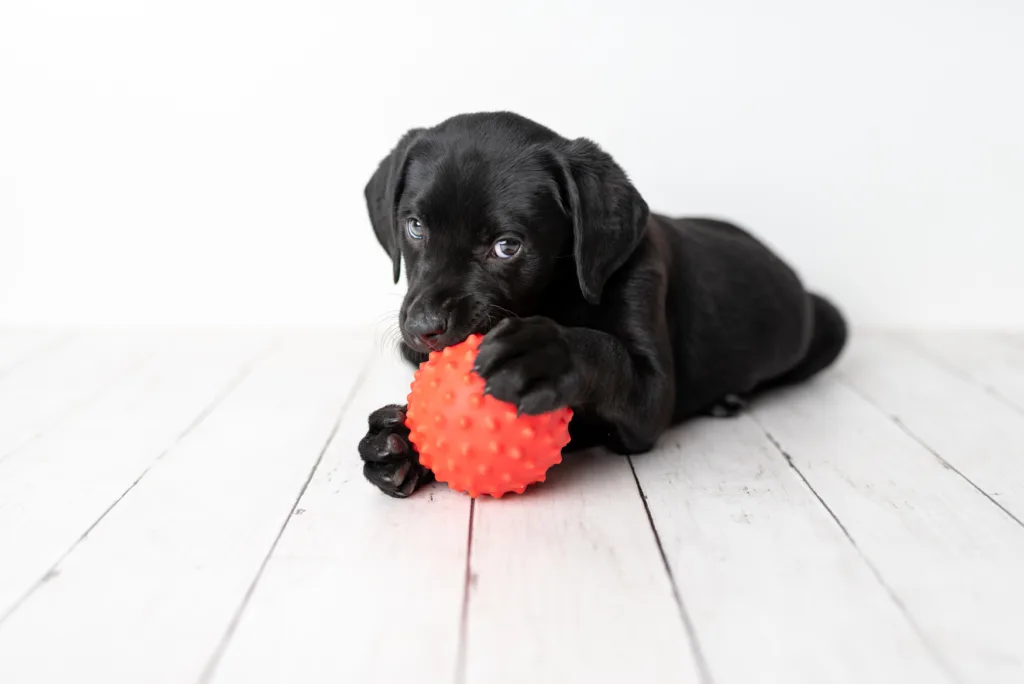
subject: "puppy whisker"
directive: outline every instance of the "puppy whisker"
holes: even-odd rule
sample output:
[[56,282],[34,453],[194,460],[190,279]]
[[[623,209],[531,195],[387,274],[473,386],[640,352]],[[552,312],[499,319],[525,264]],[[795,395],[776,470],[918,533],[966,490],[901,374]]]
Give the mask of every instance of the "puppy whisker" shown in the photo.
[[[379,350],[382,352],[399,352],[402,344],[402,337],[401,330],[399,325],[397,312],[393,312],[381,317],[377,320],[378,331],[376,335]],[[381,331],[381,326],[384,326]]]
[[496,304],[488,303],[484,305],[489,309],[496,309],[500,312],[507,315],[509,317],[516,318],[520,318],[520,316],[511,310]]

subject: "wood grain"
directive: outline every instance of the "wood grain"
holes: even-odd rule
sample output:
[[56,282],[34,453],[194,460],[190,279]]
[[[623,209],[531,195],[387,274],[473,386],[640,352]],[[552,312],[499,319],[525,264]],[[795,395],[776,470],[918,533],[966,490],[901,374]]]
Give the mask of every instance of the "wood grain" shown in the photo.
[[[933,652],[966,682],[1021,682],[1024,674],[1024,582],[1024,530],[971,485],[903,431],[874,406],[830,375],[796,389],[781,392],[755,406],[755,417],[781,445],[805,480],[829,509],[902,606]],[[862,600],[858,594],[848,600]]]
[[48,580],[0,625],[0,681],[22,683],[86,680],[128,684],[196,681],[245,596],[328,439],[360,373],[368,346],[363,338],[320,336],[293,340],[258,365],[218,408],[159,462],[53,572]]
[[36,354],[45,353],[68,337],[55,332],[26,330],[0,330],[0,378],[17,365],[24,362]]
[[356,447],[371,409],[404,399],[412,373],[392,356],[373,352],[365,333],[285,334],[267,355],[265,335],[92,333],[62,337],[4,331],[0,333],[0,683],[31,684],[67,681],[118,683],[250,684],[254,682],[484,684],[592,681],[737,684],[741,682],[1024,682],[1024,525],[1019,523],[1024,413],[1020,409],[1022,338],[983,334],[858,335],[840,367],[807,384],[764,397],[737,420],[696,420],[667,434],[654,452],[628,459],[595,451],[571,457],[525,496],[471,501],[436,484],[401,502],[382,495],[363,480]]
[[780,452],[751,418],[744,416],[730,420],[702,419],[670,433],[656,452],[633,459],[677,583],[700,639],[716,684],[759,682],[850,682],[950,682],[912,626],[862,556]]
[[569,681],[701,682],[698,659],[678,605],[627,458],[595,452],[572,455],[549,473],[548,482],[527,491],[526,495],[494,499],[481,498],[475,508],[468,610],[465,681],[469,684],[521,683],[552,684]]
[[989,393],[982,386],[939,365],[893,336],[877,336],[863,337],[851,350],[842,367],[844,376],[850,384],[955,469],[1018,519],[1024,521],[1024,413]]
[[133,334],[111,335],[91,334],[77,337],[66,344],[58,345],[44,353],[33,354],[14,365],[0,379],[0,461],[45,432],[49,427],[63,419],[132,373],[140,370],[142,362],[152,353],[153,335]]
[[941,365],[969,378],[1024,413],[1024,340],[1008,334],[985,332],[951,332],[947,333],[920,333],[906,336],[914,346]]
[[470,500],[436,483],[406,500],[392,500],[365,482],[355,446],[367,430],[367,414],[388,403],[403,403],[412,377],[411,370],[391,355],[377,355],[368,371],[368,379],[353,400],[330,447],[299,504],[223,652],[208,670],[215,683],[283,682],[380,684],[413,680],[420,684],[448,684],[454,681],[464,589]]
[[240,372],[267,341],[255,336],[192,335],[171,337],[154,346],[154,356],[139,373],[82,408],[78,412],[0,463],[0,549],[18,550],[0,563],[0,620],[16,604],[133,485],[159,457],[167,452],[239,379]]

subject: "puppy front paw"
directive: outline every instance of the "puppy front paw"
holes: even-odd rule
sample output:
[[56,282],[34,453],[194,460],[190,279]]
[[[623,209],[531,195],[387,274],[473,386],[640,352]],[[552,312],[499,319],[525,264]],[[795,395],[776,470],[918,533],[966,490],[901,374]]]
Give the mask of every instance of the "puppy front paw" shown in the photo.
[[405,406],[389,405],[375,411],[369,415],[369,430],[359,443],[358,450],[364,464],[364,477],[384,493],[395,498],[406,498],[420,486],[433,480],[433,473],[419,463],[417,452],[409,440],[409,431],[405,424]]
[[535,415],[570,405],[579,394],[579,376],[575,367],[565,329],[550,319],[543,317],[532,317],[523,319],[513,318],[503,320],[485,336],[480,346],[474,369],[485,381],[485,392],[498,399],[515,405],[521,413]]

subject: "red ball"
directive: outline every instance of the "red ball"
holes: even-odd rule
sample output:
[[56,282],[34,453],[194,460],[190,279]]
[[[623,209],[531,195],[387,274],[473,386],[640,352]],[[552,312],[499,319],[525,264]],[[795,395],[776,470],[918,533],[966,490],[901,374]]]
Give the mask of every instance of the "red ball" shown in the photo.
[[438,480],[447,483],[451,489],[468,493],[472,498],[484,493],[499,497],[508,492],[522,493],[531,484],[544,481],[549,468],[561,461],[561,450],[570,440],[568,426],[573,411],[567,407],[539,415],[518,415],[515,406],[484,394],[484,380],[472,370],[482,337],[474,334],[463,342],[431,354],[415,374],[408,400],[406,425],[410,428],[410,440],[417,449],[421,465],[431,469]]

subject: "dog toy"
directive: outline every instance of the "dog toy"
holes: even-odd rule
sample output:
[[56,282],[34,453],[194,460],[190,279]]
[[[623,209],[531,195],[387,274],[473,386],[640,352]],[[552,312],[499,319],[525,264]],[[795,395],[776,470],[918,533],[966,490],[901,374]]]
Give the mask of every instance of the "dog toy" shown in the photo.
[[509,492],[523,493],[527,486],[545,480],[548,469],[561,461],[561,450],[570,441],[568,426],[573,411],[567,407],[539,415],[519,415],[515,406],[484,393],[484,380],[472,370],[482,337],[474,334],[463,342],[432,353],[415,373],[408,397],[406,424],[422,465],[432,470],[437,480],[445,482],[455,491],[466,492],[472,497],[488,494],[498,498]]

